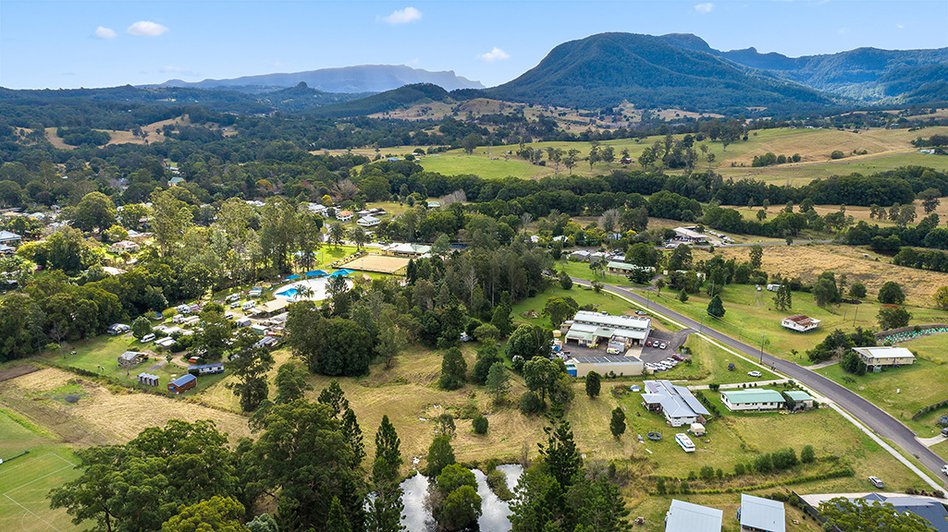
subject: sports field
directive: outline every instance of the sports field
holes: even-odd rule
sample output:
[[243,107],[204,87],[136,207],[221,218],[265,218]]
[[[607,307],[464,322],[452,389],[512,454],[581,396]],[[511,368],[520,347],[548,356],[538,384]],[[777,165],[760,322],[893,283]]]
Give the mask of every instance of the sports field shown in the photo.
[[410,259],[402,257],[376,255],[370,254],[355,259],[343,265],[346,269],[379,273],[392,274],[397,272],[407,267]]
[[[70,530],[74,528],[66,511],[50,509],[47,497],[49,490],[76,477],[78,472],[73,468],[77,461],[70,448],[57,442],[53,436],[34,425],[28,420],[8,410],[0,408],[0,455],[5,461],[0,467],[0,531],[27,531]],[[11,459],[25,451],[29,453]]]

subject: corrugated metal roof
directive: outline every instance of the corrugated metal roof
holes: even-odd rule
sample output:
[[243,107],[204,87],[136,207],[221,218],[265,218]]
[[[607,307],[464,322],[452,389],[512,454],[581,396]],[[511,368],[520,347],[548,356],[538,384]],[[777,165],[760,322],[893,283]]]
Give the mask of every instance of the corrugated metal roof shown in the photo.
[[678,500],[673,499],[666,518],[665,532],[720,532],[724,511]]
[[168,383],[177,386],[181,386],[196,379],[196,377],[190,374],[186,374]]
[[741,526],[769,532],[785,532],[785,513],[784,504],[781,502],[745,494],[741,495],[740,519]]
[[869,358],[915,358],[913,353],[909,349],[901,347],[856,347],[853,350]]
[[801,401],[814,400],[814,398],[804,391],[798,390],[792,390],[785,392],[785,396],[786,395],[796,401]]
[[722,390],[721,394],[726,396],[728,402],[733,404],[754,403],[762,403],[785,402],[783,396],[778,392],[774,390]]

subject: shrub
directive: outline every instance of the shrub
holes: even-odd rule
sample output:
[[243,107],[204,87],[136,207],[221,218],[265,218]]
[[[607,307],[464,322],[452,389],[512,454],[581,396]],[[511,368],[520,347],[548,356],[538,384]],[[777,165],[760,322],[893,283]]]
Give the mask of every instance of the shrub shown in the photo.
[[544,410],[544,403],[536,393],[527,390],[521,397],[519,403],[519,407],[522,414],[529,415],[538,414]]
[[745,473],[745,467],[743,463],[736,463],[734,467],[735,475],[740,476],[744,475]]
[[705,481],[710,481],[714,479],[715,473],[714,468],[710,466],[703,466],[699,473],[700,478]]
[[814,448],[810,445],[805,445],[801,451],[800,458],[801,462],[807,464],[811,463],[815,461],[815,453]]
[[482,435],[487,433],[489,423],[487,418],[483,415],[479,415],[472,420],[472,425],[473,431],[477,434]]
[[509,501],[513,499],[514,495],[509,488],[507,482],[507,477],[501,470],[494,468],[487,473],[486,478],[487,484],[498,498],[504,501]]

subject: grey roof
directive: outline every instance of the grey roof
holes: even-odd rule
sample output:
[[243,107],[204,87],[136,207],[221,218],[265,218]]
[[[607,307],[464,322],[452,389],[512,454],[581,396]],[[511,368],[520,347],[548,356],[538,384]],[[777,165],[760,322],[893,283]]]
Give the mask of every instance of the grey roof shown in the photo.
[[0,230],[0,241],[5,241],[20,240],[21,236],[15,233],[8,231],[4,230]]
[[638,357],[632,356],[627,356],[615,355],[611,356],[607,355],[581,355],[577,356],[571,356],[569,360],[572,360],[581,363],[606,364],[616,364],[637,363],[641,363],[641,361]]
[[926,520],[933,528],[939,532],[948,532],[948,510],[941,504],[933,500],[923,498],[907,496],[901,497],[889,497],[876,493],[872,493],[864,497],[865,500],[882,502],[892,504],[896,511],[900,513],[910,512]]
[[642,397],[648,402],[661,404],[663,413],[669,418],[694,417],[698,415],[709,416],[710,412],[701,404],[687,388],[674,385],[669,380],[644,381],[646,393]]
[[740,521],[741,526],[769,532],[785,532],[785,512],[784,503],[751,495],[741,494]]
[[723,512],[720,510],[678,500],[673,499],[666,518],[665,532],[721,532]]

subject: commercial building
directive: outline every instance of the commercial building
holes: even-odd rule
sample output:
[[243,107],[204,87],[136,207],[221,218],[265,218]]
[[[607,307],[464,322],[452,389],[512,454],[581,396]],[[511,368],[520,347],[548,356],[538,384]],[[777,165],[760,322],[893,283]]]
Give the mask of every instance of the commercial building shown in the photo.
[[870,371],[878,372],[887,367],[894,367],[914,364],[916,359],[913,353],[906,348],[900,347],[857,347],[852,349],[858,354],[860,358],[866,365]]
[[736,515],[741,527],[741,532],[786,532],[785,508],[782,502],[750,495],[741,494],[741,504]]
[[602,356],[572,356],[566,360],[567,374],[576,377],[584,377],[593,370],[601,375],[630,376],[641,375],[644,370],[644,362],[636,356],[604,355]]
[[622,342],[626,350],[633,345],[643,345],[651,330],[651,320],[645,317],[637,316],[619,316],[589,311],[579,311],[572,320],[565,321],[561,327],[566,342],[573,341],[582,346],[594,347],[603,341],[608,342],[615,339]]
[[696,231],[694,226],[688,227],[678,227],[674,229],[675,239],[681,241],[691,243],[706,243],[710,240],[706,234]]
[[723,511],[679,500],[673,499],[665,519],[665,532],[720,532],[722,527]]
[[645,393],[642,394],[643,404],[649,411],[662,413],[671,426],[676,427],[698,423],[705,423],[710,413],[687,388],[675,385],[667,380],[654,381],[648,380],[644,382]]
[[781,325],[786,328],[799,332],[805,332],[816,329],[820,326],[821,321],[804,315],[795,315],[783,319]]
[[774,390],[754,389],[744,389],[742,390],[721,390],[721,396],[722,400],[726,407],[731,411],[770,410],[775,410],[783,408],[786,402],[782,394]]

